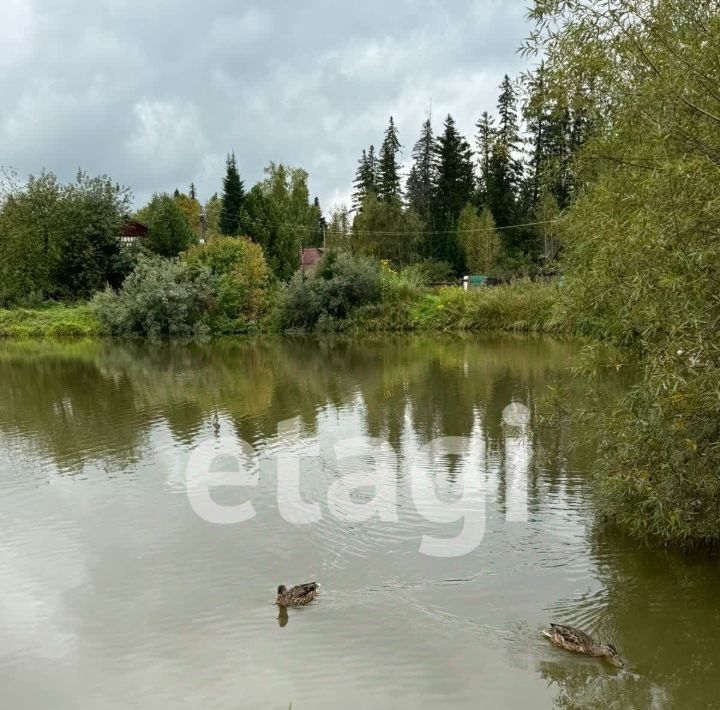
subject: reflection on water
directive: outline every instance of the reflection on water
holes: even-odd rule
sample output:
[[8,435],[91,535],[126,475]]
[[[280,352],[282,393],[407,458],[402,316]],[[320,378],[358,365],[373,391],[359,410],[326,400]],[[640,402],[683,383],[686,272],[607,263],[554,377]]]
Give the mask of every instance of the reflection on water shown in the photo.
[[[0,698],[3,707],[43,708],[213,707],[380,708],[428,707],[713,708],[720,693],[717,646],[720,639],[719,575],[716,560],[640,550],[625,540],[593,532],[587,473],[593,450],[567,446],[577,433],[568,419],[547,417],[546,385],[561,384],[573,409],[584,406],[584,385],[569,374],[576,348],[572,344],[532,340],[473,341],[414,338],[379,341],[309,340],[221,341],[208,345],[82,342],[0,344]],[[195,516],[185,493],[184,465],[200,444],[225,438],[248,441],[258,459],[259,483],[253,488],[213,490],[213,497],[224,506],[251,499],[256,516],[239,525],[212,525]],[[447,539],[459,534],[462,522],[434,522],[413,496],[407,475],[412,465],[431,482],[439,498],[468,514],[481,513],[486,535],[472,553],[458,557],[432,557],[418,552],[423,535]],[[393,506],[368,519],[336,512],[327,493],[342,475],[362,475],[374,465],[391,474]],[[553,648],[539,634],[548,621],[572,623],[617,646],[628,667],[624,671]],[[292,526],[277,508],[278,460],[298,455],[302,501],[317,503],[319,520]],[[289,611],[272,606],[277,585],[311,578],[322,581],[322,595],[311,607]],[[441,455],[427,444],[438,437],[468,437],[462,455]],[[374,437],[388,443],[375,450],[345,457],[347,438]],[[469,470],[480,475],[483,495],[463,501],[463,483]],[[502,414],[511,402],[529,408],[529,423]],[[359,506],[373,499],[363,487],[351,499]],[[622,390],[623,382],[607,382],[608,397]]]

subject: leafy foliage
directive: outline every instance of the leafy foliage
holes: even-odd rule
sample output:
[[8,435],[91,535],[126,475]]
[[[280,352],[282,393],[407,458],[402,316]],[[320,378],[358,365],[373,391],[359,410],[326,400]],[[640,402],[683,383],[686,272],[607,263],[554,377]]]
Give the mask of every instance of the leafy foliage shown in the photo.
[[215,279],[216,289],[216,296],[210,322],[213,333],[224,333],[245,332],[264,318],[271,304],[272,277],[261,247],[246,238],[222,237],[215,237],[205,244],[192,247],[184,256],[184,262],[192,267],[202,266],[210,270]]
[[320,216],[319,205],[310,202],[307,181],[307,171],[272,163],[265,169],[266,178],[252,188],[246,197],[241,218],[243,228],[251,239],[262,246],[271,269],[278,278],[285,281],[291,277],[298,267],[301,246],[305,243],[309,232],[319,239],[318,230]]
[[468,273],[488,275],[492,274],[502,247],[501,241],[495,228],[495,223],[490,209],[485,207],[480,215],[472,204],[468,203],[460,214],[458,226],[458,235]]
[[193,267],[179,260],[156,257],[143,257],[117,293],[109,288],[95,296],[92,305],[105,333],[118,336],[146,335],[151,337],[203,335],[209,333],[208,318],[214,309],[216,284],[209,268],[203,266]]
[[311,330],[319,326],[329,327],[331,323],[344,319],[356,308],[365,304],[375,302],[380,299],[380,276],[377,265],[368,259],[361,257],[354,257],[347,253],[328,251],[308,277],[300,272],[295,275],[281,297],[278,310],[279,327],[284,330]]
[[107,283],[117,284],[124,277],[119,237],[129,200],[129,191],[115,184],[105,176],[92,178],[80,171],[73,183],[62,185],[52,173],[43,173],[37,177],[30,176],[25,186],[11,185],[0,205],[0,303],[9,304],[20,303],[35,293],[41,298],[80,299],[87,298]]
[[155,254],[166,257],[175,257],[196,241],[196,236],[191,228],[185,213],[179,204],[177,199],[165,194],[155,194],[141,215],[149,228],[145,244]]
[[362,209],[354,220],[352,230],[352,244],[354,252],[379,259],[387,259],[397,266],[409,264],[417,259],[422,224],[414,211],[404,209],[398,201],[389,202],[381,200],[371,193],[365,199]]
[[658,2],[613,0],[600,6],[580,1],[538,0],[532,14],[538,25],[528,48],[544,52],[549,90],[575,90],[583,100],[582,110],[596,129],[579,154],[577,166],[587,186],[561,223],[566,279],[563,299],[570,324],[580,331],[632,346],[639,355],[641,383],[606,420],[596,478],[600,507],[606,518],[637,536],[690,545],[720,542],[720,452],[718,448],[720,413],[720,355],[717,285],[720,281],[720,201],[720,148],[719,87],[716,59],[720,51],[720,17],[712,3]]

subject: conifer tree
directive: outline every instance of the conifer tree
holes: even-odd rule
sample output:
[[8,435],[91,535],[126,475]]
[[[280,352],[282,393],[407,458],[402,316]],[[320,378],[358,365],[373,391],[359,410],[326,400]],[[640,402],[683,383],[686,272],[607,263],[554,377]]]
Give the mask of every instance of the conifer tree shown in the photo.
[[433,190],[436,174],[435,155],[435,139],[432,132],[431,121],[428,117],[422,126],[420,137],[413,148],[413,164],[407,181],[406,192],[406,198],[409,206],[420,218],[428,228],[431,223],[431,213]]
[[431,256],[449,262],[458,272],[462,267],[462,255],[459,249],[454,231],[457,227],[458,218],[463,208],[472,198],[474,183],[472,152],[467,140],[458,132],[453,117],[449,114],[444,124],[444,131],[437,139],[435,149],[436,171],[436,180],[433,197],[433,219],[434,233],[429,235]]
[[498,126],[490,157],[488,188],[488,203],[498,226],[506,226],[512,223],[516,216],[516,209],[523,171],[522,165],[518,158],[521,142],[518,125],[516,92],[509,78],[506,74],[500,86],[500,95],[498,101]]
[[358,165],[354,182],[353,203],[353,209],[357,211],[361,209],[364,201],[368,194],[377,192],[376,163],[374,148],[372,144],[368,151],[363,150]]
[[191,182],[190,186],[189,187],[189,196],[192,200],[196,200],[197,198],[196,188],[195,187],[194,182]]
[[236,158],[233,151],[226,159],[226,174],[223,180],[222,206],[219,223],[219,227],[222,234],[231,236],[240,234],[240,215],[244,199],[244,187],[237,168]]
[[490,172],[490,163],[495,134],[494,119],[485,110],[476,124],[477,132],[475,139],[479,166],[478,195],[478,203],[485,204],[487,200]]
[[397,160],[397,156],[400,151],[401,146],[399,142],[397,129],[391,116],[385,134],[380,154],[377,187],[378,198],[386,202],[400,201],[402,197],[401,177]]
[[302,237],[302,247],[322,247],[323,245],[326,223],[317,195],[309,207],[309,228],[304,230]]

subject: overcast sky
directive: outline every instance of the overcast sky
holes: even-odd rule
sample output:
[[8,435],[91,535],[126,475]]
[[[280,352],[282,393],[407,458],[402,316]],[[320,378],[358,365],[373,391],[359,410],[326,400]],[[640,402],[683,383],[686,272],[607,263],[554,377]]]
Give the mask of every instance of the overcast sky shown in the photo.
[[262,169],[270,160],[308,169],[311,193],[318,194],[325,210],[348,196],[359,153],[372,142],[379,145],[389,115],[395,116],[406,161],[430,103],[436,132],[449,111],[469,138],[481,110],[494,110],[498,85],[504,73],[514,76],[525,64],[515,51],[528,32],[525,16],[526,0],[263,0],[0,0],[0,165],[12,166],[25,175],[46,168],[69,180],[79,166],[93,174],[104,173],[132,188],[138,207],[155,191],[185,190],[193,180],[203,200],[220,189],[226,153],[234,149],[247,188],[262,177]]

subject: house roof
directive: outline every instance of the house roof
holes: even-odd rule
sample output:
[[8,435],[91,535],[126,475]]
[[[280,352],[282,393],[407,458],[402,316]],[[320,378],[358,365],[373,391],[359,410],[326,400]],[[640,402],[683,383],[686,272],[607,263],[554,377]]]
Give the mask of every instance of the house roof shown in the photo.
[[312,267],[319,261],[323,253],[323,248],[303,248],[301,252],[301,267],[304,269]]
[[142,237],[146,235],[148,231],[148,226],[132,218],[126,219],[121,230],[121,237],[129,238],[138,237]]

